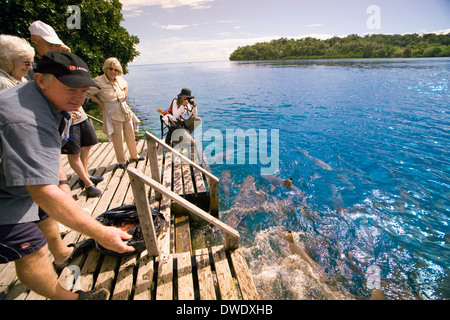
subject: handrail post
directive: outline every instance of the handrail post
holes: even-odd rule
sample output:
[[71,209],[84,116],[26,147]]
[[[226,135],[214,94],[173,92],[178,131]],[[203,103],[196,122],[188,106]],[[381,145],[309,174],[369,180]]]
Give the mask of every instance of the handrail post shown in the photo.
[[[151,172],[152,179],[160,183],[159,167],[158,163],[157,154],[157,146],[156,142],[152,139],[149,139],[147,135],[147,155],[149,159],[149,161]],[[162,197],[161,193],[160,193],[155,190],[155,199],[158,201],[162,199]]]
[[218,216],[219,208],[219,184],[216,180],[209,178],[208,181],[210,196],[210,213],[214,216]]
[[224,244],[225,249],[230,251],[239,248],[239,238],[229,235],[231,234],[225,233],[224,236],[225,243]]
[[148,254],[149,257],[155,257],[159,256],[159,251],[157,243],[156,231],[155,230],[151,211],[147,195],[147,189],[145,184],[138,178],[134,176],[130,176],[130,180],[140,224]]

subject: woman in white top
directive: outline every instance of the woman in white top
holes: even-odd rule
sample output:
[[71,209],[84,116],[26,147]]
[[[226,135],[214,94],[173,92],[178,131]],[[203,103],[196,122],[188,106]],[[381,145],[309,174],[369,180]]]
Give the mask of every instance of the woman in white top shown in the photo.
[[163,113],[160,108],[159,112],[162,112],[163,116],[162,120],[164,121],[169,128],[166,138],[166,143],[172,141],[175,145],[181,142],[190,143],[194,143],[193,139],[190,134],[201,124],[201,118],[197,116],[197,105],[192,95],[191,90],[187,88],[183,88],[177,98],[173,99],[168,111]]
[[111,57],[106,60],[103,66],[104,74],[93,79],[101,89],[93,87],[88,91],[87,96],[100,106],[103,113],[103,132],[108,135],[109,140],[113,142],[117,161],[122,169],[126,168],[128,162],[124,151],[123,142],[124,136],[132,160],[136,161],[145,159],[138,155],[135,138],[134,131],[138,130],[139,121],[126,103],[128,88],[128,84],[126,80],[122,78],[123,71],[120,63],[117,58]]
[[[201,122],[201,118],[197,116],[197,105],[194,100],[194,96],[192,96],[191,90],[187,88],[183,88],[178,96],[178,98],[173,100],[170,107],[171,113],[177,120],[184,120],[188,131],[192,133],[195,129]],[[185,113],[189,118],[185,119]]]
[[1,34],[0,37],[0,90],[13,87],[19,83],[27,81],[25,78],[29,70],[33,69],[33,61],[35,53],[33,48],[25,39],[14,36]]

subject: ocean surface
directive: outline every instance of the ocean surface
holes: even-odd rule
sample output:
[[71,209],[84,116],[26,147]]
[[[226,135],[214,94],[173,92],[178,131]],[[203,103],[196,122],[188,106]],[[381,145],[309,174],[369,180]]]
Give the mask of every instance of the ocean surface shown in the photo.
[[[450,73],[450,58],[431,59],[319,60],[252,62],[212,62],[131,66],[125,78],[129,84],[129,104],[142,121],[142,128],[160,136],[159,108],[166,109],[182,88],[190,88],[197,102],[202,123],[200,136],[214,174],[220,178],[220,218],[235,227],[241,234],[241,243],[261,299],[369,299],[374,288],[380,287],[387,299],[450,299],[450,239],[443,238],[450,233],[450,117],[448,81]],[[307,254],[315,263],[310,265],[301,259],[298,250]],[[293,250],[286,235],[292,232],[298,251]],[[281,181],[292,177],[293,187],[287,189]]]

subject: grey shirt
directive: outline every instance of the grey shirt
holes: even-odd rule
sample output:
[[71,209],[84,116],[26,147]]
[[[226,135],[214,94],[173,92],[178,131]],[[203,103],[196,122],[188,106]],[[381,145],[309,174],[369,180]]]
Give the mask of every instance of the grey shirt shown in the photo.
[[[58,113],[51,105],[35,82],[31,81],[0,92],[0,220],[0,225],[21,223],[39,220],[37,206],[24,186],[31,185],[46,185],[51,184],[58,185],[59,178],[60,156],[61,145],[67,141],[70,122],[70,114],[66,112]],[[64,125],[63,133],[59,132],[61,121]]]

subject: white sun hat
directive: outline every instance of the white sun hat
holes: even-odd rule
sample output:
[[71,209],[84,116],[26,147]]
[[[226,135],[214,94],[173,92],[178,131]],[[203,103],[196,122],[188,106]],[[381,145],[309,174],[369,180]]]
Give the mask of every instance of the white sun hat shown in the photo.
[[34,22],[30,25],[29,30],[31,35],[36,35],[40,36],[46,41],[52,44],[60,45],[64,45],[64,44],[59,38],[53,28],[47,24],[43,23],[43,22],[38,20]]

